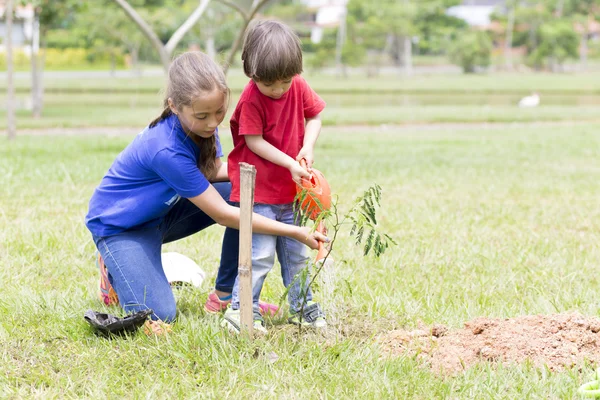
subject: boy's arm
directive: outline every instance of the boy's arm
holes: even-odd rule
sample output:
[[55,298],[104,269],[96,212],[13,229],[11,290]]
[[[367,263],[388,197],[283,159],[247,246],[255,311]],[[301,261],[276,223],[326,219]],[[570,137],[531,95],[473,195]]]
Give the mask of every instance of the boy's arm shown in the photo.
[[319,136],[321,129],[322,123],[319,114],[314,117],[310,118],[306,118],[305,134],[304,139],[303,146],[295,160],[300,161],[303,157],[306,161],[309,172],[314,161],[314,147]]
[[222,162],[221,158],[217,157],[215,162],[216,166],[216,172],[215,176],[211,179],[210,178],[210,182],[224,182],[229,181],[228,173],[227,164],[226,162]]
[[310,174],[300,166],[298,162],[266,141],[262,135],[244,135],[244,138],[248,147],[252,152],[265,159],[275,164],[283,167],[289,170],[292,175],[292,179],[298,183],[300,183],[300,178],[310,178]]

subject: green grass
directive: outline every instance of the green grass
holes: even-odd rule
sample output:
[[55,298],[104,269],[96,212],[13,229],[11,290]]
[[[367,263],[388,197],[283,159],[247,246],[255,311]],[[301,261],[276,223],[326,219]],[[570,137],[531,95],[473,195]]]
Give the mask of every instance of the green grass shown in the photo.
[[[598,110],[600,103],[600,96],[554,96],[542,100],[542,105],[534,109],[519,109],[516,105],[520,96],[492,95],[406,95],[330,94],[324,93],[323,97],[328,104],[322,115],[324,125],[370,125],[395,124],[458,123],[462,122],[475,123],[554,121],[599,121],[600,117]],[[162,100],[159,94],[139,93],[84,93],[58,94],[50,93],[45,96],[45,106],[42,118],[32,119],[30,111],[20,110],[17,114],[17,129],[38,129],[60,127],[86,127],[113,126],[144,127],[162,111]],[[5,129],[7,121],[4,112],[0,109],[0,129]],[[229,116],[233,112],[238,96],[234,92],[229,109]]]
[[[128,339],[107,340],[94,336],[82,318],[85,309],[105,310],[96,298],[97,280],[91,239],[83,223],[90,195],[116,155],[132,138],[89,135],[82,137],[22,136],[0,147],[0,397],[20,398],[124,397],[129,398],[454,398],[575,398],[577,387],[592,377],[592,366],[555,373],[525,365],[500,367],[484,363],[456,376],[437,376],[411,358],[384,359],[374,337],[397,327],[414,328],[420,321],[457,327],[477,316],[504,317],[575,310],[588,315],[597,315],[600,205],[600,125],[594,124],[571,126],[516,125],[482,129],[457,128],[369,129],[327,128],[319,141],[315,166],[325,172],[342,209],[374,182],[382,186],[384,195],[380,218],[382,228],[400,243],[379,259],[364,258],[345,230],[336,244],[335,289],[332,296],[323,299],[334,321],[343,321],[343,327],[334,323],[327,334],[301,333],[278,321],[267,337],[251,342],[234,337],[219,329],[217,319],[203,314],[202,305],[216,274],[222,228],[215,227],[166,247],[194,258],[209,275],[201,291],[185,291],[178,296],[180,316],[168,338],[148,338],[140,333]],[[283,290],[277,270],[267,280],[264,298],[275,301]],[[231,147],[231,139],[223,137],[226,153]],[[322,296],[326,288],[321,285],[316,296]],[[279,357],[272,363],[270,352]]]
[[[328,104],[322,115],[324,125],[370,125],[393,124],[529,122],[538,121],[580,121],[597,122],[600,100],[600,75],[596,73],[582,74],[539,74],[453,75],[418,76],[407,78],[399,76],[382,76],[371,80],[359,75],[344,79],[318,74],[306,74],[307,79]],[[163,99],[161,93],[163,77],[155,77],[131,78],[46,79],[45,109],[41,118],[34,120],[24,106],[28,100],[29,80],[17,81],[18,97],[17,129],[114,126],[142,127],[161,113]],[[247,80],[239,70],[232,70],[228,78],[232,93],[229,112],[233,111],[240,92]],[[534,90],[541,91],[542,105],[535,109],[519,109],[516,105],[519,99]],[[6,129],[6,113],[0,108],[0,129]]]
[[[314,89],[322,93],[390,93],[394,94],[403,93],[431,93],[435,94],[446,93],[485,93],[526,94],[535,90],[545,94],[555,93],[562,94],[600,94],[600,73],[594,72],[573,74],[569,73],[507,73],[485,74],[452,74],[418,75],[407,77],[399,75],[383,75],[368,79],[364,73],[357,73],[345,79],[321,73],[312,73],[308,71],[304,75]],[[163,88],[164,80],[162,76],[148,76],[140,78],[133,76],[124,78],[54,78],[45,77],[45,88],[51,92],[148,92],[154,94]],[[248,81],[240,69],[232,69],[228,75],[228,84],[233,91],[240,91]],[[16,80],[17,91],[25,93],[30,89],[30,78]],[[5,89],[7,80],[1,80],[0,89]]]

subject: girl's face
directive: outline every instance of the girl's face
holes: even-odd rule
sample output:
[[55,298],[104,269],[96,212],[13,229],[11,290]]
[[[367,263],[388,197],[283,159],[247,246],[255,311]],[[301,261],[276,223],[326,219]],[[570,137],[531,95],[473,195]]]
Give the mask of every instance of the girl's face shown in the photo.
[[226,112],[226,95],[216,88],[214,91],[203,93],[194,100],[190,106],[182,106],[181,109],[177,109],[169,97],[169,105],[173,113],[177,114],[180,122],[185,131],[189,134],[193,134],[203,138],[209,138],[214,135],[217,127],[224,119]]
[[261,93],[266,96],[275,99],[279,99],[290,89],[293,78],[282,80],[278,80],[273,82],[269,82],[255,81],[258,88]]

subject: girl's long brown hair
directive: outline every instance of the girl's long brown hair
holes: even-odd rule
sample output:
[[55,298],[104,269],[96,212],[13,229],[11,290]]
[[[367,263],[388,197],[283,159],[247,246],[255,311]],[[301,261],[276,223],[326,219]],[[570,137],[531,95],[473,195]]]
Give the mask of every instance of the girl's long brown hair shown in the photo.
[[[164,109],[160,116],[149,124],[150,129],[159,122],[173,114],[169,106],[168,99],[170,98],[176,109],[181,111],[183,106],[191,107],[193,101],[204,93],[209,93],[217,89],[229,99],[229,91],[223,70],[203,52],[185,52],[174,59],[168,71],[168,82],[164,102]],[[198,146],[200,150],[198,167],[208,180],[216,175],[216,139],[214,135],[209,139],[202,138],[192,133],[185,132]]]

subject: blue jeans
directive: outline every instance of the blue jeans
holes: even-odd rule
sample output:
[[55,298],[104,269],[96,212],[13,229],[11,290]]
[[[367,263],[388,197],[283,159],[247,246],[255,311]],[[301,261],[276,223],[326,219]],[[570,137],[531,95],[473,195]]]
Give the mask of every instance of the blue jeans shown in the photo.
[[[153,320],[173,321],[176,316],[176,305],[172,290],[163,270],[161,259],[161,244],[181,239],[202,230],[216,223],[210,217],[187,199],[181,198],[168,213],[159,226],[145,229],[131,230],[107,237],[93,237],[96,246],[103,258],[109,275],[109,279],[119,298],[120,305],[128,313],[150,308],[154,311]],[[216,288],[223,291],[232,291],[238,268],[239,230],[227,228],[223,239],[219,271]],[[225,200],[229,199],[232,185],[228,182],[213,185]]]
[[[264,281],[269,271],[273,268],[276,254],[281,267],[281,271],[284,287],[289,288],[288,297],[291,312],[294,313],[300,310],[305,295],[301,291],[306,290],[309,281],[308,274],[304,283],[294,277],[305,268],[309,268],[309,257],[307,247],[302,243],[292,238],[254,233],[252,239],[252,280],[253,306],[254,310],[258,310],[258,304]],[[254,204],[254,212],[273,220],[292,225],[297,225],[294,218],[293,203],[277,205],[261,204]],[[232,296],[232,309],[239,309],[239,278],[236,278]],[[309,288],[307,295],[307,301],[312,300],[312,294]]]

